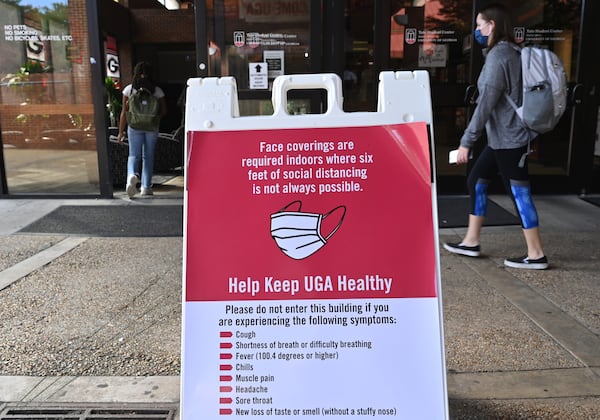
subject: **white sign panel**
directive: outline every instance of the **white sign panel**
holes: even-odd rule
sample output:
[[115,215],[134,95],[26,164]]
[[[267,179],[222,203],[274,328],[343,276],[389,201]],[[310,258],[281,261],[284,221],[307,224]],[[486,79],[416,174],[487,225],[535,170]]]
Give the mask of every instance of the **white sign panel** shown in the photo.
[[[435,176],[429,79],[426,71],[409,72],[385,72],[380,75],[378,112],[343,113],[342,80],[334,74],[307,74],[277,77],[273,83],[273,116],[239,117],[235,79],[231,78],[189,79],[186,112],[186,167],[182,379],[182,420],[290,418],[308,420],[325,418],[435,420],[448,419],[443,337]],[[327,110],[324,114],[288,115],[287,91],[298,89],[324,89],[327,93]]]
[[268,66],[267,62],[257,62],[249,64],[249,83],[250,89],[268,89]]
[[106,66],[107,76],[109,77],[116,78],[120,78],[120,69],[118,56],[115,54],[107,53],[106,56]]
[[426,46],[422,45],[419,49],[419,67],[446,67],[447,58],[448,54],[448,46],[445,44],[430,44]]
[[264,50],[263,55],[264,60],[268,65],[268,77],[273,80],[276,77],[281,76],[285,74],[284,65],[284,50]]

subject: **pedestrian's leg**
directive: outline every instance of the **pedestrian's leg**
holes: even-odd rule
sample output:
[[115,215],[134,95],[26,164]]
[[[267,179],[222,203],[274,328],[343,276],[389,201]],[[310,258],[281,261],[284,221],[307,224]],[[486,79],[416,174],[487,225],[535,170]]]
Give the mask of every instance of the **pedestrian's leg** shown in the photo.
[[544,255],[541,238],[539,227],[534,227],[536,228],[523,229],[523,233],[526,241],[528,253],[528,258],[534,260],[542,258]]
[[139,174],[138,169],[141,162],[142,154],[143,136],[142,132],[128,128],[128,133],[129,153],[127,163],[127,179],[126,192],[130,198],[135,194],[138,181],[139,181]]
[[531,195],[531,189],[528,181],[519,181],[511,179],[511,190],[514,201],[521,220],[522,229],[527,246],[528,253],[527,258],[534,260],[544,257],[542,246],[541,236],[539,230],[539,223],[538,214]]
[[467,185],[470,196],[470,207],[467,231],[463,239],[460,243],[448,243],[444,244],[444,248],[451,252],[463,255],[476,257],[480,255],[480,240],[481,230],[484,222],[487,209],[487,189],[490,181],[497,171],[493,150],[488,147],[486,147],[478,158],[469,175],[467,181]]
[[548,267],[547,259],[543,251],[539,225],[538,213],[533,202],[529,180],[527,159],[523,160],[524,165],[520,165],[523,155],[527,153],[527,146],[519,149],[513,149],[498,151],[498,163],[504,182],[514,204],[520,219],[523,233],[527,246],[527,255],[515,258],[509,258],[505,259],[504,264],[509,267],[516,268],[539,269],[544,269]]
[[127,164],[127,174],[128,178],[132,175],[139,175],[139,169],[142,159],[142,150],[144,138],[143,137],[143,132],[142,132],[128,128],[128,136],[129,152]]
[[145,132],[144,145],[143,150],[142,171],[141,182],[142,192],[150,193],[151,194],[153,170],[154,165],[155,151],[157,141],[158,133],[156,132]]
[[467,183],[470,194],[470,209],[467,232],[462,242],[464,245],[471,246],[476,246],[480,244],[480,239],[481,231],[487,211],[488,196],[487,191],[490,180],[485,178],[481,178],[477,175],[482,171],[472,172]]
[[527,199],[523,199],[524,192],[516,193],[515,198],[521,219],[523,227],[522,231],[527,245],[527,255],[514,258],[508,258],[504,260],[504,265],[514,268],[533,269],[546,269],[548,266],[548,261],[543,250],[537,215],[537,213],[530,196],[529,188],[527,186]]
[[465,246],[475,246],[480,245],[480,240],[481,230],[486,216],[481,216],[470,214],[469,213],[469,217],[467,231],[462,242]]

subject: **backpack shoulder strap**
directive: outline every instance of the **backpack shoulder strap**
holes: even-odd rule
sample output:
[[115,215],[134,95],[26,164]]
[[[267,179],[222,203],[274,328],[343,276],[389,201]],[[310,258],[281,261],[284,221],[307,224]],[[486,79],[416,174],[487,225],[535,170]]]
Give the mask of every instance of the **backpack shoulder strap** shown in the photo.
[[[505,90],[504,95],[505,97],[508,101],[511,106],[515,111],[519,117],[520,120],[522,118],[521,117],[518,110],[519,108],[515,102]],[[521,59],[522,49],[522,48],[515,44],[511,42],[509,44],[519,55]]]
[[[533,134],[531,129],[527,125],[523,119],[518,107],[514,100],[510,96],[507,92],[504,92],[504,95],[507,100],[516,113],[519,120],[525,129],[528,135],[528,144],[527,151],[521,158],[519,162],[519,167],[523,167],[525,158],[531,151],[531,142],[535,136]],[[521,60],[523,59],[523,55],[528,53],[522,48],[515,44],[510,43],[514,50],[518,52]],[[521,69],[523,67],[521,64]]]
[[511,106],[515,111],[517,114],[519,116],[518,107],[517,105],[507,92],[504,92],[504,95],[507,100]]

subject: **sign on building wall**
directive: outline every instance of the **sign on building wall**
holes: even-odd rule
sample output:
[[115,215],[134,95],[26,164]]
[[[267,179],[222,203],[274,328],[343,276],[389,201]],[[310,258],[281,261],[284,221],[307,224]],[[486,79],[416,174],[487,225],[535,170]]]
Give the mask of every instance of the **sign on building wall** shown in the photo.
[[267,62],[254,62],[248,64],[249,70],[249,83],[250,89],[268,89],[268,66]]
[[268,65],[268,74],[269,78],[274,78],[285,74],[284,50],[265,50],[263,53],[264,60]]
[[[340,78],[334,75],[299,75],[278,77],[273,83],[274,116],[238,117],[236,82],[233,78],[190,79],[188,83],[186,118],[187,142],[183,342],[182,371],[182,414],[184,419],[243,417],[256,419],[273,416],[315,419],[326,416],[431,419],[448,418],[441,309],[434,173],[432,166],[431,105],[427,72],[382,72],[378,113],[343,113]],[[328,96],[327,114],[287,115],[287,90],[323,88]]]
[[120,79],[120,69],[118,53],[118,47],[116,38],[107,36],[105,40],[106,64],[106,70],[107,76],[116,79]]
[[310,16],[310,4],[309,0],[280,0],[276,1],[252,0],[240,0],[239,5],[239,19],[243,19],[249,22],[262,22],[266,23],[277,22],[291,22],[308,21]]

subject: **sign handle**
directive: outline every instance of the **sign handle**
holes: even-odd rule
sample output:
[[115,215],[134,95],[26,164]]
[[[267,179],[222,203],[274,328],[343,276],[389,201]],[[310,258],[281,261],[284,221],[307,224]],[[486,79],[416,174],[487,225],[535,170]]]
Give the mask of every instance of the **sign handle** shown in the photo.
[[272,88],[272,101],[274,109],[274,116],[284,116],[289,115],[287,111],[287,92],[291,90],[314,89],[324,89],[327,93],[327,111],[322,115],[343,114],[342,82],[338,74],[309,74],[287,75],[279,76],[274,80]]

